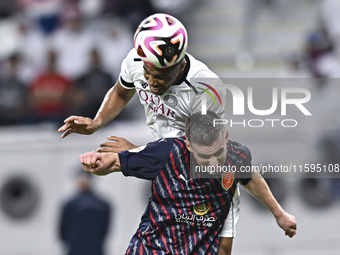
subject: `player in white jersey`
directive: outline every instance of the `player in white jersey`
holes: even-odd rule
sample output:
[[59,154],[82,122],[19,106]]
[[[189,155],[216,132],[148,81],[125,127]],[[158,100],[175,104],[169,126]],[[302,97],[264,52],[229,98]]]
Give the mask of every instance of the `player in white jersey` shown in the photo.
[[[144,72],[140,72],[143,70],[143,63],[133,48],[129,53],[122,63],[122,67],[120,75],[120,83],[122,87],[129,90],[134,89],[138,95],[139,99],[145,110],[146,122],[152,133],[156,139],[168,137],[178,137],[184,135],[184,124],[189,115],[192,111],[191,103],[194,103],[192,97],[195,95],[193,91],[194,87],[190,82],[193,78],[211,78],[218,79],[217,75],[215,74],[203,64],[187,53],[184,57],[185,65],[182,78],[171,86],[162,94],[155,92],[151,86],[149,86],[144,74],[148,75],[148,72],[152,72],[152,69],[149,70],[148,66],[144,66]],[[224,109],[218,105],[215,110],[217,114],[223,117]],[[208,107],[210,110],[213,106],[211,103]]]
[[[65,125],[59,128],[63,138],[72,133],[91,134],[112,120],[119,114],[135,93],[139,96],[140,101],[144,107],[148,125],[155,138],[176,137],[184,135],[185,122],[193,108],[200,106],[200,102],[193,99],[198,92],[194,85],[189,82],[194,78],[211,79],[217,80],[218,76],[202,63],[186,53],[187,45],[187,33],[182,23],[172,16],[165,14],[155,14],[142,21],[134,36],[135,49],[130,51],[122,64],[120,76],[114,87],[109,90],[97,114],[94,119],[77,116],[71,116],[65,120]],[[239,207],[238,190],[237,190],[233,204],[221,234],[220,247],[219,254],[230,254],[233,238],[235,234],[235,227],[238,217]],[[115,138],[112,140],[119,143],[119,151],[114,147],[113,143],[106,143],[107,147],[100,150],[101,152],[108,151],[118,152],[136,147],[123,139]],[[221,104],[225,101],[225,93],[219,93],[221,105],[208,100],[207,104],[209,109],[215,112],[223,119],[224,109]],[[206,87],[207,84],[200,84]]]

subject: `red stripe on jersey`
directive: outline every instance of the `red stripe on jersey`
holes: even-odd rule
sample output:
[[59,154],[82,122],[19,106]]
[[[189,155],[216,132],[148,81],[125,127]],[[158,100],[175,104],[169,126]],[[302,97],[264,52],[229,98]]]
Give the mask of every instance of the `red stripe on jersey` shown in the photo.
[[[173,140],[180,145],[183,150],[185,156],[186,162],[188,165],[188,170],[187,174],[190,178],[190,166],[189,161],[190,163],[189,156],[189,152],[185,146],[184,145],[184,144],[175,139]],[[198,195],[196,193],[194,194],[196,199],[198,199]],[[194,186],[195,185],[191,184],[191,187],[194,191]],[[181,181],[182,187],[183,185]]]
[[[160,205],[161,205],[161,208],[165,215],[167,220],[171,223],[172,223],[171,220],[170,216],[167,211],[164,205],[164,204],[160,198],[155,191],[154,193],[153,191],[154,196],[157,200]],[[167,244],[165,241],[164,234],[162,233],[160,228],[157,228],[158,230],[159,235],[161,236],[163,241],[164,241],[165,246],[169,254],[168,246],[167,248]],[[176,237],[174,233],[175,233],[175,229],[174,224],[171,224],[172,226],[172,231],[175,242],[175,243],[177,242]],[[155,227],[157,224],[151,212],[150,213],[150,218]],[[165,178],[163,177],[165,177],[163,172],[161,172],[161,174],[163,178],[163,181]],[[157,189],[154,186],[153,190]],[[149,241],[150,246],[151,245],[150,243],[150,239]],[[151,238],[147,238],[149,239]]]
[[[155,221],[155,220],[152,214],[150,212],[150,219],[156,226]],[[152,247],[150,239],[151,239],[151,236],[150,236],[146,239],[148,239],[148,243],[150,247]],[[155,254],[156,255],[157,253],[155,249],[153,249],[153,254]],[[160,232],[160,230],[158,227],[158,232]]]
[[235,152],[235,153],[240,155],[242,158],[247,159],[247,156],[245,155],[240,151],[235,151],[231,145],[227,143],[227,146],[228,150]]
[[[188,162],[189,162],[188,152],[185,147],[183,142],[181,142],[176,139],[173,140],[177,143],[176,144],[180,145],[180,146],[184,153],[186,161],[186,162],[189,166]],[[175,171],[177,178],[179,178],[179,173],[176,165],[175,162],[173,153],[171,151],[170,157],[172,166]],[[190,207],[190,203],[187,201],[189,200],[186,194],[184,194],[184,198],[188,207]],[[186,255],[188,252],[188,243],[185,243],[184,245]],[[196,234],[193,234],[194,241],[194,245],[196,244],[197,240]],[[184,225],[182,224],[183,233],[186,233]],[[184,185],[183,185],[182,181],[180,181],[182,188],[185,189]],[[193,184],[191,184],[191,187],[194,191],[194,187]],[[195,198],[198,199],[197,193],[196,195],[195,193]],[[188,172],[190,172],[190,166],[188,169]],[[187,175],[190,177],[190,174]],[[185,237],[184,242],[186,239]],[[185,169],[182,170],[185,171]]]
[[139,249],[139,254],[142,255],[143,255],[144,251],[142,242]]

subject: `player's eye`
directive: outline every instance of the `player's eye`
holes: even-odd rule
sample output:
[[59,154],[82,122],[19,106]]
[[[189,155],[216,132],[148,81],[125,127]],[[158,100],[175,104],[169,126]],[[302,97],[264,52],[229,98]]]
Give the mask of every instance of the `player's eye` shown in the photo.
[[210,159],[211,156],[210,155],[200,154],[198,156],[203,159]]
[[224,154],[224,149],[222,148],[213,155],[217,157],[222,155],[223,152]]

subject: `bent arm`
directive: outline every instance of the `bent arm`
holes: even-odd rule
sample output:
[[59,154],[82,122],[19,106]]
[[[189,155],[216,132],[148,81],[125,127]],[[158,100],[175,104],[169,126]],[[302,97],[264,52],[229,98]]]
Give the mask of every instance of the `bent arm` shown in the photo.
[[278,224],[285,232],[285,234],[292,238],[296,233],[296,229],[297,223],[294,216],[289,214],[283,210],[279,203],[277,202],[265,181],[262,177],[258,172],[254,171],[252,175],[252,180],[246,185],[242,185],[247,191],[265,205],[271,212],[275,218]]
[[86,172],[92,173],[98,175],[106,175],[115,172],[121,171],[121,167],[119,157],[117,153],[98,153],[94,151],[90,152],[88,152],[79,156],[80,163],[82,164],[83,168]]
[[135,89],[126,89],[120,84],[119,77],[116,83],[107,93],[94,119],[94,120],[99,126],[99,128],[105,125],[115,118],[123,109],[131,99],[135,93]]

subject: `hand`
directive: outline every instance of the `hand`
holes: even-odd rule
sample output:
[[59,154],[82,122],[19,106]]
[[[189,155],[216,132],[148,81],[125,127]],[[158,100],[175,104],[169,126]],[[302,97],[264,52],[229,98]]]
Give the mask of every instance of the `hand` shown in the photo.
[[297,234],[297,223],[294,216],[287,213],[288,212],[283,211],[283,213],[279,216],[276,219],[278,225],[285,231],[285,235],[289,236],[291,238],[295,235]]
[[64,125],[58,129],[58,132],[65,132],[60,136],[63,138],[72,133],[75,133],[88,135],[92,134],[99,129],[99,125],[93,120],[89,118],[77,116],[71,116],[64,120]]
[[79,159],[85,171],[91,173],[95,173],[103,168],[104,164],[103,163],[101,154],[94,151],[90,152],[88,152],[79,156]]
[[115,136],[110,136],[106,138],[114,142],[104,142],[100,144],[101,148],[99,148],[98,147],[97,152],[113,152],[118,153],[122,151],[133,149],[138,147],[130,142],[124,138],[119,137]]

